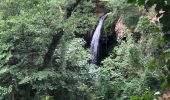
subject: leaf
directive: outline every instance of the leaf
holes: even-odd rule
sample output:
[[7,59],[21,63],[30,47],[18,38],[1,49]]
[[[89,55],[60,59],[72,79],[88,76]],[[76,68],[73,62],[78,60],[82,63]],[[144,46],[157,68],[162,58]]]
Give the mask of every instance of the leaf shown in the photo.
[[156,60],[151,60],[153,61],[150,61],[147,65],[149,69],[151,69],[155,66]]
[[167,2],[167,5],[170,5],[170,0],[165,1]]
[[137,1],[135,0],[128,0],[128,3],[135,3]]
[[2,68],[0,70],[0,75],[1,75],[10,71],[10,69],[6,67]]
[[18,83],[21,84],[23,84],[28,83],[31,79],[32,81],[32,78],[28,76],[26,77]]
[[138,96],[132,96],[131,95],[130,100],[140,100],[140,97]]
[[138,0],[138,5],[140,6],[145,4],[145,0]]
[[161,87],[164,91],[165,90],[169,88],[168,80],[166,78],[165,80],[162,84]]

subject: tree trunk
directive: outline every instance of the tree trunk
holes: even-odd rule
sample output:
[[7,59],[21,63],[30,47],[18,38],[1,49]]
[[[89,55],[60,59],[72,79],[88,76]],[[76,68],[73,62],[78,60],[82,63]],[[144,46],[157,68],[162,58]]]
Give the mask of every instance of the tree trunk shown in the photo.
[[[46,54],[45,55],[43,65],[38,69],[39,71],[49,67],[51,66],[52,62],[53,55],[58,44],[60,39],[62,38],[63,33],[64,33],[62,29],[60,29],[60,31],[58,33],[54,35],[50,44],[48,48],[48,50]],[[76,0],[76,1],[66,8],[65,15],[64,13],[64,18],[65,20],[69,18],[71,15],[73,11],[78,5],[82,0]]]
[[64,19],[68,19],[71,15],[74,10],[82,0],[75,0],[77,1],[73,3],[68,7],[67,7],[64,15]]

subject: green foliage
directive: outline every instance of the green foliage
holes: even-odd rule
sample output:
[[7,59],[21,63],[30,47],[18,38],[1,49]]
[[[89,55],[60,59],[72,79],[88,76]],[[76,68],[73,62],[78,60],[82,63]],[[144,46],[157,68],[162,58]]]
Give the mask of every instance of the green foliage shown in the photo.
[[90,2],[86,1],[83,2],[79,5],[78,6],[76,9],[72,18],[73,21],[74,19],[74,22],[76,25],[75,29],[76,28],[75,32],[76,30],[76,35],[81,36],[87,34],[87,32],[92,31],[95,26],[97,21],[97,17],[95,16],[94,15],[91,10],[96,6]]
[[103,27],[104,27],[103,32],[101,35],[101,37],[107,37],[113,34],[112,30],[113,31],[112,27],[113,29],[113,24],[116,19],[114,15],[112,14],[114,13],[110,13],[110,15],[109,13],[106,19],[105,19]]
[[[29,1],[24,3],[19,1],[15,2],[11,1],[10,3],[4,1],[4,5],[2,8],[4,11],[1,16],[3,16],[1,20],[2,24],[1,23],[0,42],[1,46],[0,47],[1,50],[0,55],[0,67],[2,67],[0,76],[2,80],[7,80],[8,84],[0,83],[1,88],[2,92],[4,98],[10,98],[12,93],[16,94],[20,94],[19,87],[25,85],[31,85],[31,89],[36,89],[37,98],[41,98],[47,91],[57,90],[62,91],[61,87],[66,89],[70,92],[72,91],[78,94],[77,90],[81,91],[85,91],[87,86],[82,83],[85,79],[84,75],[86,72],[86,68],[87,62],[90,58],[90,54],[83,48],[84,42],[82,39],[74,39],[74,32],[78,24],[74,21],[80,17],[76,16],[67,20],[64,20],[63,15],[66,8],[69,3],[72,3],[72,1],[56,1],[52,0],[48,1],[34,1]],[[48,68],[42,71],[37,71],[38,67],[42,66],[44,56],[47,51],[49,45],[51,41],[52,36],[55,34],[59,34],[60,29],[64,30],[64,35],[59,44],[60,44],[59,48],[60,48],[62,52],[58,53],[54,58],[53,68]],[[63,74],[59,69],[63,67],[60,62],[65,62],[67,66]],[[9,9],[4,9],[9,6],[14,7],[15,5],[18,10],[14,10],[12,14]],[[68,82],[70,81],[74,81],[74,84]],[[32,7],[26,5],[32,5]],[[63,59],[57,59],[61,57]],[[9,65],[10,69],[7,69]],[[11,77],[8,80],[8,76]],[[84,28],[85,32],[87,30]],[[64,56],[63,58],[60,56]],[[31,91],[27,91],[28,93]],[[58,49],[55,50],[58,51]],[[23,98],[21,97],[17,98]]]
[[130,100],[150,100],[154,99],[154,96],[152,92],[148,91],[146,91],[142,97],[138,96],[131,96]]
[[[139,8],[138,7],[128,3],[127,0],[110,0],[108,3],[108,5],[110,8],[112,12],[116,19],[117,22],[118,18],[121,18],[123,20],[123,24],[127,25],[128,28],[133,29],[135,28],[141,14],[139,11]],[[114,19],[113,20],[114,22]]]
[[[113,24],[115,24],[118,18],[122,18],[125,25],[130,29],[136,27],[135,32],[139,32],[141,34],[141,38],[136,43],[126,28],[124,31],[125,35],[124,40],[118,41],[118,44],[108,44],[110,45],[114,45],[108,56],[103,59],[102,64],[98,66],[89,63],[92,57],[89,49],[85,48],[86,42],[83,38],[94,29],[95,25],[97,22],[97,18],[92,10],[97,6],[88,0],[81,1],[75,9],[74,9],[70,18],[65,20],[63,16],[68,6],[78,0],[8,0],[1,0],[0,3],[0,99],[5,100],[52,100],[50,99],[59,100],[128,100],[149,100],[154,99],[153,92],[161,89],[166,90],[169,86],[169,41],[165,39],[161,33],[159,28],[152,23],[150,23],[149,17],[145,16],[140,17],[139,22],[138,20],[140,13],[137,6],[130,4],[128,4],[126,0],[109,0],[106,6],[111,9],[111,13],[104,22],[104,30],[102,34],[105,37],[112,34],[114,29]],[[63,32],[62,38],[56,37],[59,41],[51,60],[50,66],[42,70],[40,69],[43,65],[44,59],[54,36]],[[144,5],[145,0],[132,0],[128,2],[138,2],[139,5]],[[157,4],[157,1],[152,2]]]
[[50,96],[46,96],[46,100],[52,100],[54,99]]
[[[143,5],[148,4],[151,6],[153,6],[154,4],[165,4],[163,5],[167,4],[170,4],[170,2],[165,0],[160,0],[162,1],[156,0],[128,0],[129,3],[135,3],[139,5]],[[160,5],[156,5],[158,6]]]
[[137,32],[139,32],[143,34],[148,32],[151,33],[159,32],[159,28],[154,24],[150,22],[150,20],[148,16],[141,16],[138,22],[137,26],[135,30]]
[[12,91],[12,86],[11,85],[8,87],[0,87],[0,94],[2,97],[6,95],[11,93]]
[[99,90],[100,92],[98,93],[99,97],[103,100],[111,99],[118,100],[122,100],[130,98],[131,95],[141,95],[148,87],[146,85],[150,83],[145,83],[146,79],[146,75],[147,71],[145,68],[146,64],[146,59],[142,53],[141,48],[139,44],[134,43],[131,37],[127,37],[127,42],[122,41],[117,47],[115,47],[113,51],[116,55],[112,55],[108,58],[107,58],[102,62],[103,64],[102,68],[100,68],[99,76],[100,75],[97,79],[98,81],[96,82]]
[[167,79],[165,79],[161,86],[162,89],[164,90],[168,89],[170,84],[169,83]]
[[138,5],[141,6],[145,6],[148,11],[149,9],[149,8],[155,5],[156,5],[155,10],[155,11],[159,12],[162,8],[165,12],[164,16],[161,20],[162,24],[163,24],[163,28],[161,29],[165,32],[168,32],[170,27],[169,24],[170,24],[169,21],[170,16],[169,12],[170,10],[169,9],[170,5],[170,1],[166,0],[128,0],[129,3],[133,3]]

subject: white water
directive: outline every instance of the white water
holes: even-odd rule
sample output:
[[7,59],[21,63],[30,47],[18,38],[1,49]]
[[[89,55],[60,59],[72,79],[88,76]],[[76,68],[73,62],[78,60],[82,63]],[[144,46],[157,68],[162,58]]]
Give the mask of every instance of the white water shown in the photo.
[[107,15],[107,14],[103,16],[100,18],[100,19],[95,31],[93,35],[91,43],[91,47],[90,48],[93,56],[92,61],[93,64],[96,64],[97,62],[97,58],[98,52],[99,42],[101,31],[103,24],[104,21]]

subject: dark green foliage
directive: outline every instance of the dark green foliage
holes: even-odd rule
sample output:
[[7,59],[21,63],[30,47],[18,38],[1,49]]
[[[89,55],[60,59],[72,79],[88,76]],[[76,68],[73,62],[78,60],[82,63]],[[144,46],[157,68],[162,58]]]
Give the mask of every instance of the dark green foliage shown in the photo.
[[142,97],[138,96],[131,96],[130,100],[150,100],[154,99],[154,96],[152,92],[148,91],[146,91]]
[[[110,3],[109,1],[108,6],[110,6],[112,10],[113,15],[115,19],[113,19],[113,20],[114,24],[113,22],[114,25],[118,19],[121,18],[123,20],[123,24],[125,24],[128,28],[133,29],[135,28],[141,14],[141,12],[139,12],[139,8],[138,7],[127,2],[127,0],[110,0]],[[116,18],[116,21],[114,21],[115,20]]]
[[106,38],[112,35],[113,35],[114,31],[113,29],[114,25],[114,24],[117,19],[114,17],[117,17],[112,14],[114,13],[112,13],[108,14],[108,15],[104,22],[103,29],[103,33],[101,34],[101,38],[107,37]]
[[142,34],[147,33],[154,33],[159,32],[159,28],[154,24],[151,22],[150,21],[149,17],[147,16],[144,16],[140,17],[139,21],[136,27],[135,32],[138,32]]
[[156,5],[155,9],[158,13],[161,9],[163,10],[167,13],[164,14],[164,16],[161,20],[161,21],[163,25],[163,30],[164,32],[168,32],[170,27],[169,19],[170,17],[169,10],[170,12],[169,7],[170,9],[170,1],[168,0],[128,0],[129,3],[133,3],[138,5],[141,6],[145,6],[146,10],[149,11],[149,8],[153,6],[154,5]]
[[[94,30],[98,19],[93,11],[96,5],[89,0],[11,0],[1,0],[0,3],[0,100],[79,100],[151,100],[158,97],[153,95],[157,90],[162,92],[168,89],[170,85],[170,77],[169,73],[170,69],[169,65],[170,63],[169,59],[170,55],[169,50],[170,45],[169,40],[169,35],[162,32],[162,27],[158,27],[152,23],[150,21],[149,17],[145,15],[140,17],[141,13],[139,7],[132,5],[135,3],[141,6],[147,4],[150,6],[157,4],[156,10],[158,10],[162,7],[168,11],[169,1],[165,5],[162,1],[148,0],[147,2],[144,0],[129,0],[128,2],[125,0],[112,0],[102,3],[109,9],[110,13],[104,23],[103,29],[101,37],[108,38],[108,36],[115,36],[114,28],[117,20],[121,17],[126,28],[124,30],[124,40],[116,41],[119,43],[110,44],[109,52],[107,57],[103,57],[101,65],[97,66],[89,63],[92,57],[89,48],[85,48],[86,43],[92,41],[84,41],[90,39],[91,39],[91,34]],[[131,37],[136,33],[131,33],[135,28],[135,32],[141,36],[137,39]],[[163,24],[163,28],[169,27],[169,23],[162,19]],[[165,18],[169,17],[165,14]],[[132,4],[128,4],[129,1]]]

